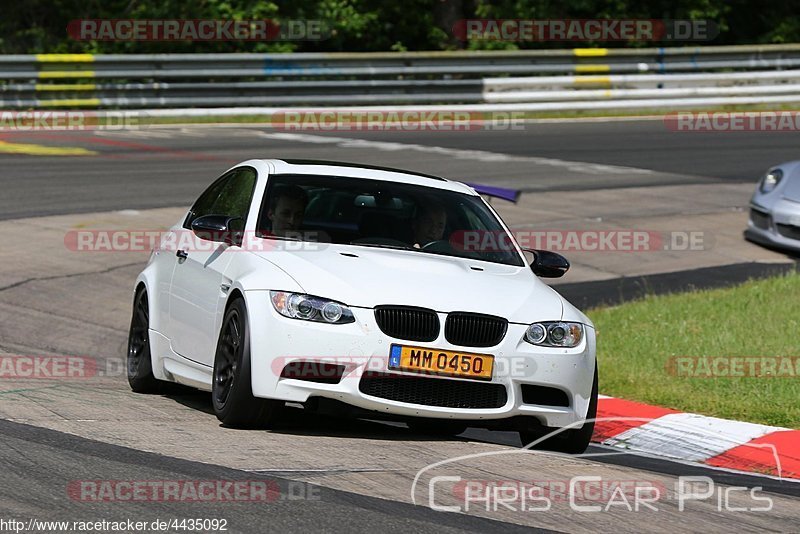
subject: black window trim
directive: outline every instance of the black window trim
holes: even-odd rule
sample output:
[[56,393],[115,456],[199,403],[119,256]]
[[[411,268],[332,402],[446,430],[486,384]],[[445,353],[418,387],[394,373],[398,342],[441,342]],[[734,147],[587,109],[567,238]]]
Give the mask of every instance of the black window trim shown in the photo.
[[246,222],[252,207],[255,192],[258,182],[259,173],[255,167],[248,165],[239,166],[229,170],[215,180],[208,186],[203,191],[195,200],[185,218],[182,227],[191,231],[191,222],[197,217],[193,217],[194,213],[194,209],[198,201],[210,190],[216,186],[221,182],[228,179],[235,174],[243,170],[251,170],[255,173],[255,178],[250,196],[250,200],[245,217],[245,224]]

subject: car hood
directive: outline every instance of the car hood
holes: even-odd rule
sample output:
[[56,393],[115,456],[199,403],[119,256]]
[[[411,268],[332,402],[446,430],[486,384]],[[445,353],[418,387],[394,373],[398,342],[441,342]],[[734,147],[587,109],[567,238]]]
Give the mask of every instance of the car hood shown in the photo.
[[[423,307],[445,312],[464,311],[501,316],[512,322],[525,323],[546,320],[558,320],[562,318],[563,308],[562,298],[556,292],[533,275],[528,267],[518,267],[410,251],[325,244],[322,249],[298,251],[274,250],[253,253],[277,266],[294,278],[307,294],[328,298],[351,306],[370,308],[380,305],[403,305]],[[263,280],[261,289],[284,289],[269,286],[269,280]]]

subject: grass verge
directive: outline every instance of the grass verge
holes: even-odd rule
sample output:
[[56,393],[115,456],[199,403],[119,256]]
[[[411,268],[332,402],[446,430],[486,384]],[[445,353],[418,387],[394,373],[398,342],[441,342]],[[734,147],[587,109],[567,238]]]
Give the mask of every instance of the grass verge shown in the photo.
[[[604,394],[694,413],[800,429],[800,302],[800,274],[790,275],[749,282],[733,288],[648,297],[614,307],[600,308],[588,312],[598,331],[598,356],[600,364],[600,391]],[[757,357],[776,357],[776,375],[770,375],[768,370]],[[729,376],[753,374],[757,376]]]

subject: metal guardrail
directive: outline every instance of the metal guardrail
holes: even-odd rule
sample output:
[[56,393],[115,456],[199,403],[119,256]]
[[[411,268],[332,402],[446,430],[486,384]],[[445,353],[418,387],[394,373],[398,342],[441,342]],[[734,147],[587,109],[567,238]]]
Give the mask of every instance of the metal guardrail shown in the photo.
[[107,109],[268,106],[481,105],[515,106],[520,109],[558,109],[559,103],[572,110],[576,104],[627,102],[623,107],[662,105],[673,105],[705,98],[766,98],[770,101],[796,102],[800,93],[800,45],[781,45],[628,49],[588,49],[482,52],[359,53],[321,54],[196,54],[124,55],[53,54],[0,56],[0,108],[100,108]]

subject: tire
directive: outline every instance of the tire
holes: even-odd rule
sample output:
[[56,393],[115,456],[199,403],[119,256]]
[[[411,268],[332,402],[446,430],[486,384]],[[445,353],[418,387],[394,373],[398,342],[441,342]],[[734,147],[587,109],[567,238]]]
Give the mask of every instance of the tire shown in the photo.
[[[594,429],[598,400],[598,369],[595,365],[594,375],[590,401],[585,419],[590,420],[580,427],[560,432],[551,438],[537,444],[532,448],[572,454],[579,454],[584,453],[590,443]],[[534,430],[527,429],[519,431],[521,442],[524,447],[555,430],[554,428],[544,427]]]
[[451,437],[462,433],[467,430],[468,425],[463,422],[455,420],[429,419],[420,418],[407,421],[408,428],[415,433],[443,437]]
[[132,391],[139,393],[156,393],[160,391],[161,382],[154,377],[152,370],[152,363],[149,336],[149,305],[147,293],[144,288],[139,288],[135,294],[130,328],[129,332],[127,358],[127,378]]
[[229,304],[222,323],[214,360],[212,391],[212,401],[215,414],[224,426],[232,428],[266,428],[275,418],[284,403],[274,400],[257,398],[252,395],[251,376],[250,342],[244,298],[238,297]]

